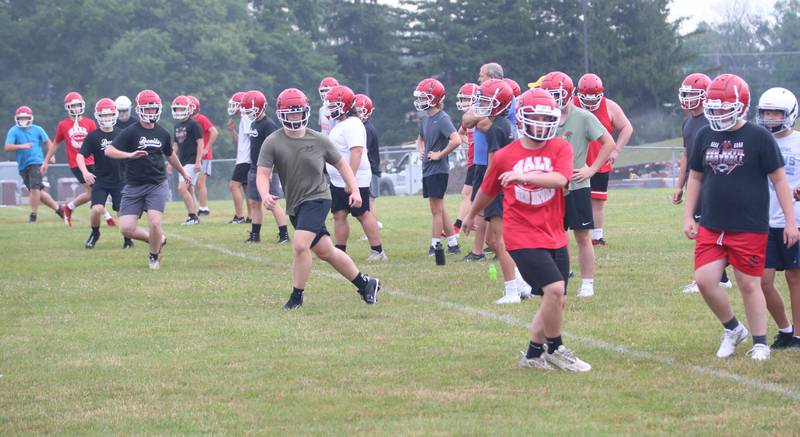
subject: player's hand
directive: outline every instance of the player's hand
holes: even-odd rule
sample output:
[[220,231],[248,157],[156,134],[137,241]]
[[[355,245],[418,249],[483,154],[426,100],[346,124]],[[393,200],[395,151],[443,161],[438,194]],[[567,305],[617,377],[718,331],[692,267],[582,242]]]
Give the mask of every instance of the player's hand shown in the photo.
[[[195,165],[195,169],[200,170],[201,170],[201,161],[197,160],[199,161],[196,161]],[[196,172],[199,173],[199,172],[200,171]]]
[[460,231],[464,236],[468,236],[475,227],[474,222],[474,217],[469,214],[468,214],[466,218],[462,221],[462,227],[461,225]]
[[795,227],[788,226],[784,228],[784,244],[788,247],[794,246],[800,238],[800,231]]
[[793,196],[794,200],[799,201],[800,201],[800,185],[793,190]]
[[227,128],[231,130],[235,130],[236,125],[232,119],[229,119],[226,124]]
[[83,176],[85,181],[90,185],[92,185],[94,184],[96,179],[94,174],[93,174],[89,172],[83,172]]
[[428,159],[431,161],[438,161],[443,157],[444,153],[441,151],[430,151],[428,154]]
[[358,208],[361,207],[362,203],[362,199],[360,193],[360,192],[357,188],[356,190],[352,190],[349,195],[349,206],[354,208]]
[[616,161],[619,155],[619,153],[615,148],[610,154],[608,159],[607,162],[608,164],[613,165],[615,161]]
[[17,146],[21,149],[31,149],[32,147],[32,143],[24,143]]
[[40,172],[43,177],[46,173],[49,165],[48,162],[44,162],[41,166],[40,168]]
[[514,182],[524,182],[524,174],[512,171],[507,171],[500,175],[498,179],[503,187],[506,187],[509,183]]
[[136,159],[144,157],[148,155],[147,151],[141,150],[137,150],[137,151],[130,153],[128,159]]
[[184,181],[184,182],[187,186],[191,186],[192,184],[192,177],[184,170],[182,174]]
[[277,205],[277,197],[269,194],[267,196],[263,198],[263,205],[269,210],[273,210]]
[[684,219],[684,232],[687,237],[692,240],[696,239],[698,235],[698,223],[692,218]]
[[585,166],[579,169],[573,169],[573,175],[571,179],[574,182],[579,183],[591,178],[596,172],[589,167],[585,165]]
[[55,162],[56,164],[56,157],[54,156],[52,156],[50,160],[50,163],[54,164]]
[[676,205],[682,203],[682,199],[684,192],[683,188],[681,187],[676,187],[672,197],[672,203]]

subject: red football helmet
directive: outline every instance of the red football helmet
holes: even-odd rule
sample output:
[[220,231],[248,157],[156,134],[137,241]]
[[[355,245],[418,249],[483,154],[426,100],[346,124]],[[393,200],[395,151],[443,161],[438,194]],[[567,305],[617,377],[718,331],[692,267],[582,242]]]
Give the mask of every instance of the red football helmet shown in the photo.
[[30,107],[26,106],[20,106],[15,112],[15,118],[14,116],[16,126],[22,128],[27,128],[31,126],[33,122],[33,112]]
[[[303,92],[295,88],[290,88],[281,92],[278,96],[276,102],[276,114],[285,129],[295,131],[300,130],[306,127],[308,123],[310,115],[310,107],[307,98]],[[301,118],[296,120],[292,120],[292,114],[302,114]]]
[[227,112],[230,117],[238,113],[241,105],[242,99],[247,92],[240,91],[233,94],[230,98],[228,102],[228,107]]
[[162,103],[158,94],[151,90],[142,90],[137,95],[135,99],[136,108],[136,112],[140,120],[146,123],[156,123],[160,118],[162,110]]
[[503,81],[507,83],[512,90],[514,97],[517,97],[521,95],[521,88],[519,84],[515,81],[512,79],[508,78],[504,78]]
[[201,106],[200,102],[195,96],[191,95],[186,95],[189,100],[191,104],[191,114],[189,115],[194,115],[200,112],[200,108]]
[[414,105],[418,111],[423,111],[437,106],[444,100],[445,94],[445,89],[442,83],[436,79],[432,78],[428,78],[422,80],[417,86],[413,94],[415,98]]
[[362,122],[366,122],[370,118],[374,108],[372,100],[368,96],[364,94],[356,94],[354,100],[353,107],[358,115]]
[[706,99],[703,103],[705,117],[708,119],[711,129],[717,131],[724,131],[736,125],[738,121],[744,119],[749,108],[750,98],[749,86],[743,79],[736,75],[730,74],[721,74],[711,81],[706,92]]
[[240,109],[242,115],[248,118],[251,122],[256,120],[264,114],[268,105],[266,97],[261,91],[255,90],[250,90],[242,98]]
[[64,108],[68,113],[70,117],[77,117],[83,114],[85,110],[85,102],[82,96],[77,92],[69,92],[64,99]]
[[479,90],[479,86],[474,83],[465,83],[459,90],[457,94],[456,106],[460,111],[465,112],[469,110],[474,104],[478,94]]
[[323,78],[319,86],[318,90],[320,97],[321,101],[325,102],[326,93],[332,88],[340,85],[337,79],[328,75],[327,77]]
[[489,79],[481,84],[474,106],[476,115],[483,116],[496,116],[507,110],[513,101],[514,96],[511,88],[503,79]]
[[94,112],[94,116],[97,121],[97,123],[100,127],[111,128],[117,123],[118,115],[117,104],[109,98],[102,98],[96,102]]
[[539,88],[534,88],[524,92],[518,100],[516,116],[522,134],[535,141],[546,141],[555,137],[558,127],[561,115],[561,111],[551,93]]
[[595,74],[591,73],[587,73],[579,79],[577,90],[577,95],[580,105],[587,110],[593,112],[599,109],[601,103],[604,96],[604,88],[601,78]]
[[183,95],[178,95],[172,102],[171,107],[172,117],[177,120],[184,120],[190,117],[192,113],[192,106],[191,102],[187,96]]
[[337,119],[343,115],[348,114],[353,107],[355,96],[354,92],[347,86],[333,86],[326,94],[323,104],[327,107],[331,119]]
[[560,109],[565,108],[571,100],[574,89],[574,85],[572,79],[565,73],[558,71],[547,73],[541,80],[540,88],[546,90],[552,95]]
[[691,110],[700,106],[706,98],[706,91],[712,80],[706,75],[702,73],[692,73],[685,78],[679,88],[679,99],[681,108],[685,110]]

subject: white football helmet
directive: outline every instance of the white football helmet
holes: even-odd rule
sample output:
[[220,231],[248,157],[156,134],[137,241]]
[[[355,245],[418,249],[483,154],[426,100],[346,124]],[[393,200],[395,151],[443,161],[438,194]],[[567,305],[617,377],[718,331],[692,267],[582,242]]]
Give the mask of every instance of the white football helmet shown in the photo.
[[[778,133],[785,130],[792,130],[798,115],[798,103],[794,94],[787,89],[779,87],[775,87],[769,89],[763,93],[759,99],[756,119],[757,123],[774,133]],[[782,111],[784,115],[783,119],[771,120],[767,120],[764,116],[764,111]]]

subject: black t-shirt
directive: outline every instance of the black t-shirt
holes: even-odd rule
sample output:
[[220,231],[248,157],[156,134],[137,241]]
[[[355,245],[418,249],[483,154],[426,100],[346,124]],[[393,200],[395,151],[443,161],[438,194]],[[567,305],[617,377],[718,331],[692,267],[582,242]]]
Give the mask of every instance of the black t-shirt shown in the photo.
[[144,150],[149,154],[145,157],[127,160],[126,178],[129,185],[138,185],[159,184],[166,180],[165,158],[173,153],[171,137],[167,130],[157,124],[151,129],[146,129],[140,124],[136,124],[119,133],[112,143],[115,148],[127,152],[133,152],[137,150]]
[[121,132],[115,128],[110,132],[104,132],[100,129],[96,129],[87,135],[80,149],[80,153],[85,157],[94,156],[94,174],[96,177],[96,183],[101,185],[108,186],[118,185],[123,182],[121,167],[121,160],[112,159],[105,156],[105,150],[108,145],[112,144],[113,139]]
[[369,119],[364,125],[366,130],[367,140],[367,152],[372,174],[377,176],[381,175],[379,143],[377,130]]
[[251,133],[250,131],[251,138],[250,155],[252,168],[255,168],[258,161],[260,150],[265,139],[272,133],[278,129],[277,125],[267,116],[262,119],[254,121],[251,125]]
[[189,118],[186,120],[177,122],[174,127],[174,136],[175,142],[178,146],[179,159],[182,165],[195,164],[197,159],[197,144],[198,140],[203,138],[202,134],[202,130],[198,122]]
[[773,135],[762,127],[749,122],[734,132],[717,132],[708,127],[704,127],[698,132],[690,160],[690,169],[704,174],[700,196],[703,205],[700,223],[704,227],[720,231],[749,232],[767,233],[769,228],[768,219],[769,207],[768,174],[785,165],[783,159]]
[[[687,160],[692,156],[692,152],[698,133],[702,127],[707,126],[708,122],[704,114],[701,114],[697,116],[690,115],[684,119],[682,127],[683,142],[683,146],[685,149]],[[688,164],[686,170],[688,174],[690,169]]]
[[118,119],[117,123],[116,124],[116,128],[120,131],[121,131],[132,125],[137,124],[139,120],[138,119],[135,115],[131,114],[131,116],[124,122]]
[[497,116],[492,122],[491,126],[485,133],[489,153],[495,152],[505,146],[509,144],[514,140],[512,132],[512,127],[510,121],[504,116]]

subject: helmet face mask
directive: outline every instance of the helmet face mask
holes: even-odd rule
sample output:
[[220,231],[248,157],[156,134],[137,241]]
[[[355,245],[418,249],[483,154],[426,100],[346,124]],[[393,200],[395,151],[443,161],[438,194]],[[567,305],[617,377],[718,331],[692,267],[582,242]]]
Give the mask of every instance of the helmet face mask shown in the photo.
[[434,106],[432,103],[434,98],[433,95],[419,91],[415,90],[413,94],[415,98],[414,103],[415,108],[419,111],[424,111]]
[[15,125],[20,128],[25,129],[29,128],[33,123],[34,118],[31,110],[27,107],[22,107],[16,110],[14,119],[15,121]]
[[162,106],[160,97],[153,91],[149,90],[143,90],[136,96],[136,112],[142,122],[154,124],[159,121],[162,111]]
[[103,98],[98,101],[95,106],[94,115],[98,125],[102,128],[113,128],[116,124],[118,120],[118,112],[115,102],[107,98]]
[[757,124],[758,124],[764,127],[772,133],[778,133],[785,130],[791,129],[793,126],[793,122],[790,122],[790,118],[786,110],[779,108],[766,108],[759,106],[757,114]]
[[563,88],[560,88],[552,90],[545,90],[553,97],[556,102],[557,106],[561,109],[565,108],[568,103],[568,92]]
[[496,109],[499,104],[499,102],[496,98],[479,95],[475,99],[473,106],[476,115],[480,116],[485,117],[491,116],[493,111]]
[[702,89],[697,89],[690,86],[681,86],[679,89],[679,99],[682,110],[692,110],[701,106],[706,96],[706,91]]
[[742,110],[743,106],[740,102],[731,103],[718,100],[706,100],[703,104],[705,117],[708,119],[711,129],[715,131],[725,131],[735,126],[740,118],[739,114]]
[[516,115],[520,137],[526,137],[531,140],[538,142],[543,142],[555,137],[558,129],[562,114],[551,94],[541,89],[537,88],[526,91],[519,97]]
[[794,129],[794,124],[798,117],[798,103],[795,96],[792,92],[784,88],[776,87],[769,89],[763,93],[759,99],[756,117],[756,122],[774,134]]
[[595,94],[590,94],[578,93],[578,98],[580,103],[583,108],[589,111],[593,112],[599,109],[603,99],[604,95],[603,93]]
[[[306,106],[301,108],[300,107],[288,109],[280,109],[276,110],[276,114],[285,129],[292,131],[298,131],[303,129],[307,126],[310,116],[310,108]],[[300,117],[296,117],[297,113],[302,115]]]

